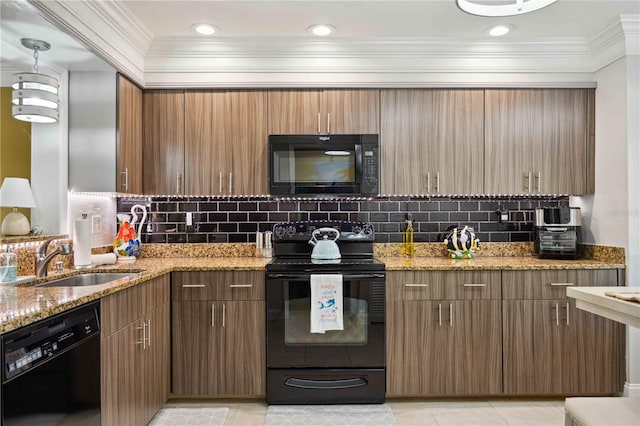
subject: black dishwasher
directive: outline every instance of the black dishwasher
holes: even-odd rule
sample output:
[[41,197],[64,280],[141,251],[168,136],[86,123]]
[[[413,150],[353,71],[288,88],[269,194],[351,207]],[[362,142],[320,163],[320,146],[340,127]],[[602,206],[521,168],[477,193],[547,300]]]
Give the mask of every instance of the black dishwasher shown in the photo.
[[88,425],[100,426],[100,341],[99,302],[92,302],[2,335],[2,387],[0,395],[2,407],[1,419],[4,426],[19,425],[55,425],[59,424]]

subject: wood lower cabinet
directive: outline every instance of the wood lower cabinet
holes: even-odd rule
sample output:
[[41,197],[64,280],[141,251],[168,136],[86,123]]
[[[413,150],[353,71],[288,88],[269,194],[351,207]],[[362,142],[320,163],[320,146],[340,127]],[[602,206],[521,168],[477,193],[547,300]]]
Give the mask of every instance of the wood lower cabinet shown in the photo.
[[624,325],[575,308],[575,301],[566,297],[566,286],[595,286],[618,285],[618,270],[564,270],[560,271],[503,271],[503,315],[504,393],[513,395],[532,394],[545,394],[614,393],[622,391],[624,377]]
[[397,272],[389,271],[387,277],[387,396],[465,395],[485,395],[501,393],[502,378],[500,272],[470,272],[429,271]]
[[118,165],[116,191],[126,193],[141,194],[143,190],[142,175],[143,171],[142,152],[142,137],[143,133],[142,126],[143,119],[142,106],[142,90],[123,75],[117,74],[117,159]]
[[101,346],[102,406],[101,421],[102,425],[147,424],[167,400],[169,392],[170,351],[169,346],[169,276],[167,275],[125,290],[102,299],[101,306],[102,339]]
[[234,272],[173,272],[172,285],[172,349],[172,392],[176,395],[193,395],[260,396],[266,394],[265,322],[264,271],[242,271]]
[[483,176],[484,170],[482,157],[484,150],[483,130],[484,126],[484,91],[459,89],[396,89],[381,91],[381,128],[380,132],[382,164],[388,165],[381,170],[382,193],[393,194],[483,194]]
[[300,90],[269,90],[269,134],[378,134],[380,127],[379,91],[375,89],[349,89],[317,90],[304,89]]

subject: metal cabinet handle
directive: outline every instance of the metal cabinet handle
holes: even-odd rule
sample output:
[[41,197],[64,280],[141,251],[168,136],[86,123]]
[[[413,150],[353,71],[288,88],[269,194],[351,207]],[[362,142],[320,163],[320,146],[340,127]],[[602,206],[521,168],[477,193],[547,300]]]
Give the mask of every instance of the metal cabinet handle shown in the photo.
[[436,187],[435,192],[438,193],[440,192],[440,185],[439,172],[437,172],[436,175]]
[[568,326],[570,325],[569,318],[569,310],[570,306],[568,301],[566,304],[566,325]]
[[222,174],[223,176],[222,172],[219,172],[219,193],[222,193],[223,192],[222,185]]
[[151,322],[150,318],[147,322],[147,346],[150,347],[151,347]]
[[222,325],[223,329],[225,327],[226,313],[226,304],[223,304],[222,311]]
[[215,304],[212,304],[211,307],[212,308],[211,313],[211,326],[214,327],[215,327]]
[[449,310],[449,318],[450,326],[453,326],[453,307],[452,303],[450,303]]
[[318,112],[317,117],[317,133],[320,134],[321,132],[321,114],[322,113]]
[[540,191],[541,193],[541,174],[540,172],[536,172],[535,177],[535,191],[539,193]]
[[430,180],[430,172],[427,172],[427,177],[426,175],[427,183],[427,187],[426,185],[427,193],[430,193],[431,189]]
[[181,192],[180,189],[181,174],[178,171],[176,174],[176,189],[175,193],[178,194]]
[[463,287],[486,287],[486,284],[482,283],[465,283],[464,282]]
[[136,344],[142,344],[144,350],[145,348],[146,350],[146,322],[143,322],[142,326],[137,326],[136,329],[138,330],[142,330],[142,340],[137,341]]
[[548,284],[553,287],[556,286],[565,286],[563,287],[570,286],[574,286],[574,283],[566,282],[555,282],[557,283],[552,282],[552,283]]
[[205,284],[183,284],[182,287],[185,288],[204,288],[205,286]]
[[232,288],[250,288],[254,285],[252,284],[230,284],[229,287]]
[[331,132],[331,118],[330,113],[327,113],[327,133],[330,134]]
[[120,185],[124,187],[124,190],[128,190],[128,168],[125,168],[125,171],[119,173],[122,175],[124,175],[124,183],[120,183],[122,184]]
[[405,283],[404,286],[407,287],[428,287],[428,284],[417,284]]
[[441,303],[439,303],[438,306],[438,314],[439,326],[442,326],[442,312]]
[[523,188],[525,192],[530,193],[531,193],[531,172],[525,172],[523,175],[525,184]]
[[233,192],[232,187],[232,172],[230,172],[229,175],[229,181],[228,183],[229,193],[231,193]]
[[557,302],[555,304],[555,318],[556,324],[558,327],[559,323],[559,306]]

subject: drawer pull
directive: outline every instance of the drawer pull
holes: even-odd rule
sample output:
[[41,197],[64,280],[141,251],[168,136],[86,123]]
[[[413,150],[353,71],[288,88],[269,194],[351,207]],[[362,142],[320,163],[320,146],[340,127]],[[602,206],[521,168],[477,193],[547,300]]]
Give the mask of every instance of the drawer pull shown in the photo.
[[466,287],[486,287],[486,284],[482,283],[464,283],[463,286]]
[[228,286],[232,288],[250,288],[254,285],[252,284],[232,284]]
[[438,305],[438,314],[439,326],[442,326],[442,307],[440,302]]
[[185,288],[204,288],[205,286],[205,284],[183,284],[182,287]]
[[405,283],[404,286],[407,287],[428,287],[428,284],[415,284]]
[[568,286],[574,286],[574,283],[550,283],[550,286]]
[[211,319],[211,326],[214,327],[215,327],[215,306],[213,303],[211,306],[212,310]]
[[453,304],[450,304],[449,307],[449,318],[450,326],[453,326]]

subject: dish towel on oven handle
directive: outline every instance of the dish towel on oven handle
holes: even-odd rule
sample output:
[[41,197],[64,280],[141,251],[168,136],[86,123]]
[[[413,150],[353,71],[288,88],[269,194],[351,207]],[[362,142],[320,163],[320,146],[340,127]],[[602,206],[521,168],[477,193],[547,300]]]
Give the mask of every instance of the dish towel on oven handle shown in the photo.
[[310,278],[311,294],[310,325],[310,333],[324,333],[331,330],[343,330],[343,276],[339,274],[311,274]]

